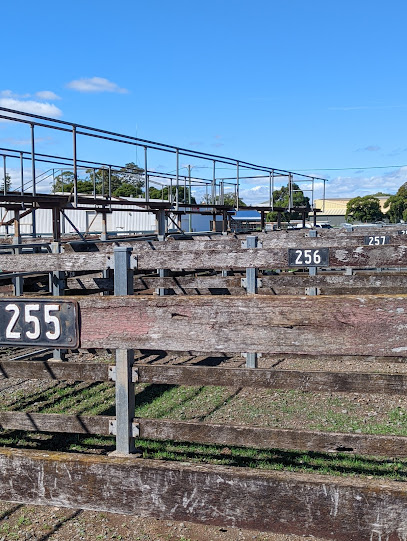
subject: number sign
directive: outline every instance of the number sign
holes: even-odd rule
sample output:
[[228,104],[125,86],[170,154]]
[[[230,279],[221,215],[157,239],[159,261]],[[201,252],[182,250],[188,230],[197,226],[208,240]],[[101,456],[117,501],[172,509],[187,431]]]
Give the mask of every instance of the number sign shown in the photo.
[[58,348],[64,347],[72,349],[78,347],[79,342],[77,302],[67,301],[49,301],[33,299],[28,300],[0,299],[0,344],[4,345],[25,346],[48,346]]
[[383,235],[380,235],[376,236],[365,236],[364,239],[364,245],[373,246],[388,244],[390,244],[390,237],[388,236]]
[[289,249],[288,251],[289,267],[300,267],[329,266],[329,248],[321,248],[319,249]]

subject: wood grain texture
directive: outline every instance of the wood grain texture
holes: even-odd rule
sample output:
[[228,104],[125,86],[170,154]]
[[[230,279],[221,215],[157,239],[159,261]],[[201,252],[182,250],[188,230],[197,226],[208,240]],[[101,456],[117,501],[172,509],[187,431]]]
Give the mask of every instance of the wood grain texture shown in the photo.
[[80,299],[81,335],[81,348],[102,348],[155,349],[174,351],[287,353],[322,355],[329,351],[331,355],[405,356],[407,352],[407,296],[390,296],[291,297],[287,296],[207,297],[91,297]]
[[66,362],[52,361],[40,361],[32,360],[26,361],[22,360],[18,361],[11,360],[9,361],[0,361],[0,376],[7,378],[46,379],[61,381],[108,381],[108,370],[109,366],[105,363]]
[[46,432],[87,434],[98,435],[109,435],[109,421],[114,418],[106,416],[88,416],[76,415],[54,414],[19,412],[12,411],[0,412],[0,428],[3,429],[32,431]]
[[277,389],[296,389],[304,391],[323,392],[347,392],[366,393],[405,394],[407,390],[407,376],[399,374],[329,372],[319,371],[304,371],[288,370],[231,368],[196,366],[138,365],[139,383],[147,383],[185,385],[197,386],[214,385]]
[[215,424],[157,419],[134,419],[139,423],[140,431],[140,437],[154,440],[188,442],[255,448],[260,449],[278,449],[307,451],[327,453],[338,452],[374,456],[389,456],[403,458],[407,457],[407,437],[387,435],[353,434],[301,430],[279,429],[263,427]]
[[132,515],[148,516],[169,520],[188,520],[213,525],[238,527],[275,532],[318,536],[339,541],[366,541],[380,539],[388,541],[400,541],[406,537],[407,491],[403,484],[389,481],[337,478],[328,476],[228,468],[220,466],[174,464],[128,457],[109,457],[11,449],[0,449],[0,488],[2,499],[15,502],[113,512]]
[[[191,250],[167,248],[166,243],[160,243],[166,248],[144,249],[138,248],[133,250],[133,255],[137,256],[137,270],[145,270],[161,268],[166,268],[176,271],[202,269],[214,269],[218,270],[251,268],[270,269],[290,268],[288,257],[288,247],[247,249],[239,248],[224,248],[214,249],[211,245],[212,241],[208,241],[210,246],[206,249],[199,249],[195,247]],[[113,255],[113,251],[104,253],[97,252],[87,253],[41,254],[0,255],[0,268],[7,272],[35,272],[88,270],[92,271],[106,269]],[[407,245],[397,245],[340,247],[330,244],[329,267],[392,267],[407,266]],[[294,244],[291,248],[302,248],[307,247],[301,244]],[[180,246],[184,245],[179,241]]]

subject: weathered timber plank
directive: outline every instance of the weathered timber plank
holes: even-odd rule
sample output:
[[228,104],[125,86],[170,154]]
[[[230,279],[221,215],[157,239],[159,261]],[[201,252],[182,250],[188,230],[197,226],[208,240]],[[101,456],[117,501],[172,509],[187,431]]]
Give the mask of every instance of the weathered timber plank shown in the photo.
[[99,270],[107,268],[108,264],[108,254],[96,253],[89,254],[85,253],[53,254],[48,253],[46,254],[30,254],[8,255],[0,255],[0,268],[5,272],[41,272],[60,271]]
[[[386,435],[354,434],[284,429],[275,429],[266,427],[237,425],[211,424],[187,421],[135,418],[134,422],[138,423],[141,438],[163,441],[173,441],[246,447],[261,449],[279,449],[321,452],[348,452],[354,454],[377,456],[390,456],[402,458],[407,456],[407,437]],[[8,411],[0,413],[0,429],[62,433],[71,433],[101,435],[109,435],[109,422],[116,418],[109,416],[93,416],[35,413]]]
[[82,290],[96,290],[113,291],[114,288],[113,283],[113,279],[99,277],[77,276],[78,277],[67,278],[67,286],[69,289]]
[[15,361],[12,360],[8,361],[0,361],[0,376],[7,378],[46,379],[51,379],[61,381],[108,381],[108,365],[105,363],[88,363],[48,361],[37,361],[33,360],[29,361]]
[[101,348],[158,349],[171,351],[243,352],[309,354],[356,355],[394,356],[407,354],[407,296],[378,296],[295,297],[279,296],[251,296],[245,297],[219,296],[125,297],[85,298],[80,300],[81,324],[81,348]]
[[185,520],[222,526],[229,526],[276,532],[318,536],[339,541],[359,541],[381,539],[400,541],[406,535],[407,491],[404,484],[390,481],[339,478],[332,476],[277,472],[204,465],[191,466],[186,464],[137,459],[133,457],[110,457],[12,449],[0,449],[0,488],[2,499],[15,502],[76,508],[148,516],[169,520]]
[[[378,274],[366,276],[358,275],[346,276],[342,274],[331,275],[319,274],[312,276],[305,273],[297,274],[285,273],[271,276],[261,276],[262,286],[258,289],[258,294],[295,295],[304,294],[306,287],[318,287],[322,295],[355,294],[369,295],[374,294],[392,294],[407,293],[407,274],[401,275],[397,274]],[[241,276],[231,276],[223,277],[216,275],[214,276],[185,276],[160,278],[156,277],[147,277],[139,278],[135,276],[134,284],[135,290],[144,290],[152,288],[161,288],[172,289],[177,294],[191,294],[189,290],[196,289],[200,292],[207,291],[209,293],[211,289],[226,289],[232,294],[246,294],[246,290],[241,285]]]
[[191,442],[263,449],[276,449],[295,450],[330,453],[335,452],[348,452],[354,454],[374,456],[389,456],[402,458],[407,456],[407,437],[387,435],[354,434],[300,430],[280,429],[274,429],[267,427],[259,427],[236,425],[211,424],[188,421],[177,421],[158,419],[140,419],[135,419],[139,424],[141,438],[164,441]]
[[[290,267],[288,260],[288,247],[279,248],[246,249],[238,248],[231,250],[220,249],[162,250],[133,250],[133,254],[137,256],[137,266],[139,270],[145,269],[168,268],[175,271],[201,269],[240,269],[254,267],[265,269],[282,268]],[[0,268],[8,272],[43,272],[63,270],[69,271],[82,270],[98,270],[107,268],[113,252],[99,253],[94,253],[36,254],[6,255],[0,255]],[[361,246],[352,248],[330,246],[329,267],[374,267],[407,266],[407,245],[384,245],[379,247]],[[296,245],[297,249],[304,247]]]
[[345,392],[399,394],[405,394],[407,390],[407,376],[399,374],[357,373],[289,370],[229,368],[196,366],[138,365],[139,381],[143,383],[151,383],[199,386],[208,385],[217,385],[237,387],[248,387],[278,389],[296,389],[317,392],[325,391],[336,392]]
[[88,416],[76,415],[54,414],[19,412],[12,411],[0,412],[0,429],[20,430],[44,432],[92,434],[95,435],[109,435],[109,422],[114,417],[102,416]]

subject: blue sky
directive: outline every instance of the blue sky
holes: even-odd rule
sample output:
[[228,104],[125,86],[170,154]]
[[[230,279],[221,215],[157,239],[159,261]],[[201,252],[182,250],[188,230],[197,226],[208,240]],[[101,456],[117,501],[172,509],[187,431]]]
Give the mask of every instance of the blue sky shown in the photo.
[[[407,84],[405,28],[407,3],[401,0],[324,0],[207,0],[203,1],[165,0],[119,0],[115,3],[102,0],[22,1],[2,2],[2,68],[0,78],[0,105],[50,115],[62,119],[170,144],[228,156],[251,162],[328,178],[327,197],[364,195],[378,191],[394,192],[407,178]],[[100,154],[113,163],[141,160],[134,150],[89,146],[79,150],[87,160]],[[28,131],[3,122],[0,126],[0,147],[27,148]],[[38,151],[51,154],[64,151],[64,141],[50,133],[41,133]],[[267,189],[254,179],[243,187],[242,198],[251,203],[264,201]],[[176,164],[152,155],[149,166],[171,170]]]

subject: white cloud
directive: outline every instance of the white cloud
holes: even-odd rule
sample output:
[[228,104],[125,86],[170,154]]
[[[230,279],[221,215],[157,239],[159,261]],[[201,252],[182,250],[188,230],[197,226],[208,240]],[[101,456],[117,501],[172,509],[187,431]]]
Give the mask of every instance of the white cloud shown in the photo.
[[0,91],[0,97],[7,98],[13,98],[20,99],[20,98],[24,99],[30,97],[30,94],[26,93],[26,94],[19,95],[8,89]]
[[84,78],[72,81],[67,84],[67,87],[80,92],[107,92],[120,93],[122,94],[130,92],[124,88],[120,88],[117,84],[112,82],[105,78],[97,77],[93,77],[91,78]]
[[21,100],[13,98],[5,97],[0,97],[0,107],[2,107],[39,115],[46,116],[54,118],[58,118],[62,115],[62,111],[57,107],[53,104],[49,103],[45,103],[32,100]]
[[37,98],[44,100],[52,100],[50,101],[60,100],[61,98],[56,94],[52,91],[46,90],[42,90],[44,91],[39,91],[35,94]]

